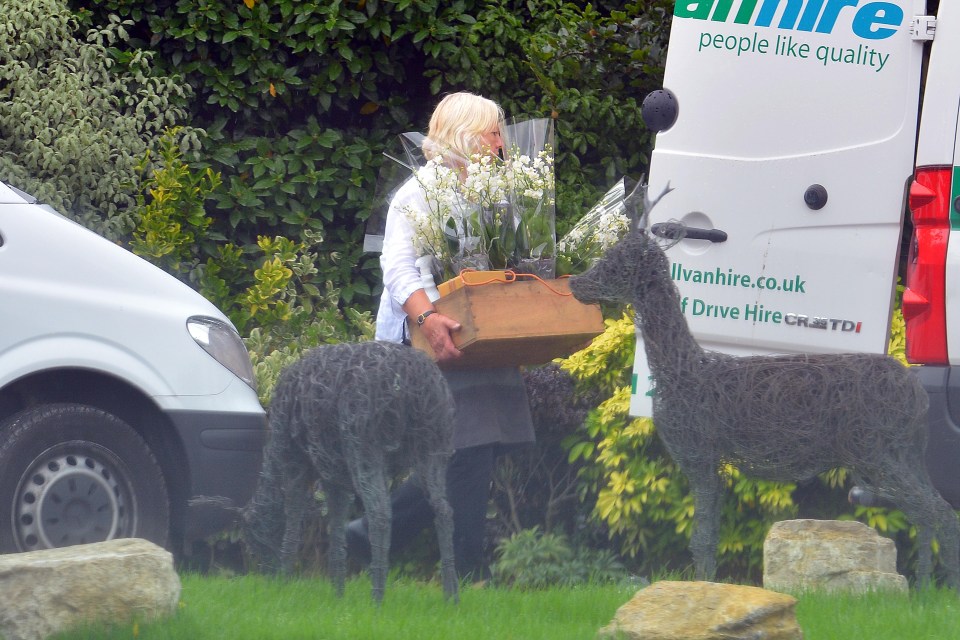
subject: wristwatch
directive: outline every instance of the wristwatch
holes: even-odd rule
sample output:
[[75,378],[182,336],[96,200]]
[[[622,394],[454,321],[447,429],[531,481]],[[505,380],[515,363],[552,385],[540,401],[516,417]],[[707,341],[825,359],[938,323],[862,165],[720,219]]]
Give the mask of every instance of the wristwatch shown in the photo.
[[418,315],[417,320],[417,326],[422,326],[426,318],[437,312],[434,310],[428,310]]

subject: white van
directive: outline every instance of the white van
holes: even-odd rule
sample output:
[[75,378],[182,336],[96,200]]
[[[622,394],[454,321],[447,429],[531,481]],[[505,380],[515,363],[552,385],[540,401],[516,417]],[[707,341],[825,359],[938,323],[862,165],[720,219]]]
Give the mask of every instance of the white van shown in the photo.
[[[960,507],[960,364],[960,245],[951,241],[951,231],[960,227],[960,148],[957,144],[960,86],[960,5],[919,0],[676,0],[663,89],[647,97],[643,114],[657,132],[649,179],[652,196],[668,184],[675,189],[652,210],[651,224],[680,223],[696,231],[668,251],[691,329],[705,348],[742,354],[780,352],[885,352],[898,272],[905,275],[904,307],[909,360],[924,365],[919,372],[931,396],[929,466],[932,478],[948,502]],[[650,415],[646,389],[641,385],[633,399],[633,415]],[[634,372],[640,380],[647,370],[641,348]]]
[[0,528],[0,553],[28,551],[124,537],[142,537],[174,549],[224,528],[230,516],[224,510],[187,506],[193,496],[223,496],[242,506],[252,494],[259,469],[266,424],[264,412],[258,400],[248,353],[235,329],[219,310],[183,283],[136,256],[67,219],[23,193],[0,182]]

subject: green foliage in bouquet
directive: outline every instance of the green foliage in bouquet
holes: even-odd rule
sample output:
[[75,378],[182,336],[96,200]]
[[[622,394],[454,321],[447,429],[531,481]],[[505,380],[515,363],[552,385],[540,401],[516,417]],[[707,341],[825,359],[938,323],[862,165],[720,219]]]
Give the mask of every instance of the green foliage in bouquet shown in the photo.
[[[506,164],[509,202],[516,222],[516,246],[512,263],[520,266],[525,261],[550,261],[549,277],[553,276],[555,260],[555,197],[554,146],[549,141],[542,150],[535,154],[529,149],[524,150],[517,147],[508,150]],[[549,139],[553,136],[552,122],[543,118],[539,120],[549,132]],[[508,129],[521,127],[524,123],[510,125]]]
[[502,224],[504,213],[502,209],[497,208],[492,211],[492,215],[481,220],[478,229],[482,243],[487,247],[486,252],[489,259],[489,268],[494,269],[507,269],[511,263],[517,263],[518,245],[518,239],[522,239],[523,235],[518,237],[518,226]]

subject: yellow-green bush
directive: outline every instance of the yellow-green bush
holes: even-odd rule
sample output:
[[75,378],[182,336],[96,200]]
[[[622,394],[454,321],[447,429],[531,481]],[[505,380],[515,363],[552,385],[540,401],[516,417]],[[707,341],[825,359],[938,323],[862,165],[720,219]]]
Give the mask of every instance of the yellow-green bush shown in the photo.
[[257,377],[261,401],[267,405],[277,376],[286,365],[299,358],[303,350],[320,344],[372,338],[373,326],[369,312],[339,308],[340,292],[331,282],[317,282],[318,270],[315,266],[323,239],[321,233],[303,230],[303,241],[296,242],[284,237],[258,237],[255,258],[243,256],[245,249],[212,233],[203,205],[219,182],[219,175],[209,170],[192,169],[184,162],[177,140],[178,130],[170,130],[161,138],[157,157],[146,156],[140,166],[144,175],[144,192],[137,197],[136,218],[140,221],[132,236],[131,249],[194,286],[228,315],[245,338]]

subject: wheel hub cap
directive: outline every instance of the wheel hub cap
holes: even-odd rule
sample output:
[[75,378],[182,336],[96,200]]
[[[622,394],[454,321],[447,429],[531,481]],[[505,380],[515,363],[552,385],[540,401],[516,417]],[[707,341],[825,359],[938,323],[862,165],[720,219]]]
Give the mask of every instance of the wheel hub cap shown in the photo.
[[67,453],[63,454],[45,454],[39,457],[23,477],[17,491],[16,524],[18,544],[24,551],[104,541],[117,537],[122,524],[125,511],[120,487],[109,467],[89,455]]

